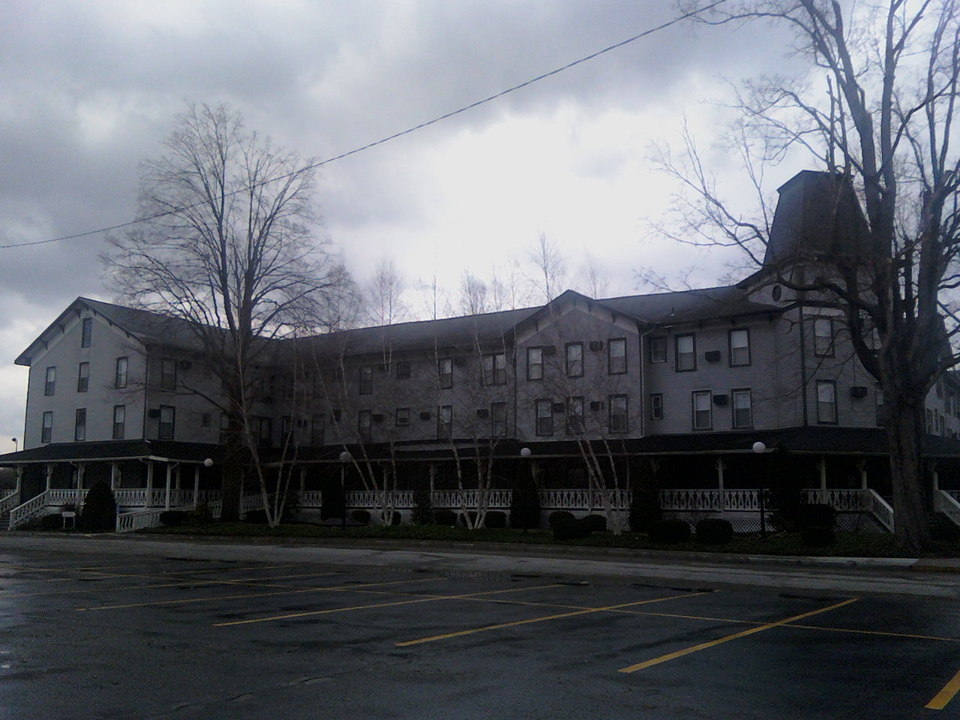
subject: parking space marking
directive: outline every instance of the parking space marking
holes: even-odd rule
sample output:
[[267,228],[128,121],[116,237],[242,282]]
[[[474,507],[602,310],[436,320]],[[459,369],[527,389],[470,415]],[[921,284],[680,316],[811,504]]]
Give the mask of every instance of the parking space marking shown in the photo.
[[[74,608],[78,611],[90,611],[113,610],[146,607],[154,607],[215,601],[222,600],[244,599],[316,592],[346,592],[355,591],[362,592],[363,588],[437,580],[443,579],[439,577],[432,578],[428,577],[375,583],[332,586],[318,586],[303,588],[293,588],[275,591],[232,595],[206,596],[198,598],[181,598],[170,600],[95,606]],[[172,586],[175,586],[183,583],[176,583]]]
[[797,615],[774,622],[761,625],[711,641],[706,642],[620,669],[620,673],[632,673],[691,654],[775,628],[784,626],[803,619],[832,611],[858,601],[855,597],[847,600],[822,608]]
[[950,703],[960,690],[960,670],[925,707],[926,709],[937,710],[942,710]]
[[231,621],[213,624],[213,627],[227,627],[323,615],[388,607],[395,607],[447,600],[467,599],[478,596],[554,588],[561,586],[558,584],[523,587],[494,591],[485,591],[474,593],[455,595],[427,595],[414,599],[370,604],[294,613],[235,621]]
[[529,624],[544,622],[603,612],[611,612],[623,608],[655,603],[707,594],[713,591],[687,593],[661,598],[649,599],[602,607],[588,608],[522,620],[495,624],[400,642],[394,644],[398,647],[405,647],[432,642]]

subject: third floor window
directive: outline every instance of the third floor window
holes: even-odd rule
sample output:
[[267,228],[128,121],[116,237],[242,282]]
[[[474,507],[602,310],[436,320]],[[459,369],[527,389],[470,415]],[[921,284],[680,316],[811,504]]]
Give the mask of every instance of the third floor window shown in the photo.
[[80,362],[78,369],[78,374],[77,393],[84,393],[88,391],[89,383],[89,370],[90,366],[89,362]]
[[608,370],[609,374],[623,374],[627,372],[626,342],[626,338],[616,338],[608,341]]
[[506,357],[505,353],[486,354],[482,358],[482,383],[485,385],[502,385],[506,383]]
[[453,387],[453,362],[452,358],[441,358],[438,362],[439,385],[441,389],[448,389]]
[[56,366],[48,366],[45,371],[45,375],[44,396],[51,396],[55,394],[56,382]]
[[729,332],[729,363],[731,367],[736,366],[746,366],[751,364],[750,347],[750,339],[749,330],[745,329],[734,329]]
[[695,335],[691,334],[684,334],[675,336],[675,370],[679,372],[692,371],[696,370],[696,348]]
[[177,387],[177,365],[175,359],[165,358],[161,361],[161,390],[175,391]]
[[567,377],[580,377],[584,375],[583,352],[583,343],[579,342],[566,344],[566,373]]
[[128,381],[128,357],[120,357],[116,359],[115,380],[115,388],[126,388]]

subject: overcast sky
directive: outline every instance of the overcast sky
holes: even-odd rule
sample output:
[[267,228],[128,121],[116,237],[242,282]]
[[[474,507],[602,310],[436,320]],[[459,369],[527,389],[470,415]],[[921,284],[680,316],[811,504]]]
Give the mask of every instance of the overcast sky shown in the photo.
[[[188,103],[228,104],[243,114],[247,125],[307,159],[331,157],[476,101],[661,24],[679,13],[670,0],[303,0],[251,2],[92,0],[49,2],[6,0],[0,4],[0,245],[42,240],[126,222],[135,215],[138,163],[162,154],[161,144]],[[652,142],[678,145],[676,132],[686,116],[717,175],[735,188],[737,165],[730,152],[711,149],[726,115],[713,101],[730,98],[723,81],[783,70],[789,61],[785,44],[767,28],[697,28],[685,21],[489,104],[321,169],[316,194],[328,237],[359,281],[367,279],[377,258],[392,258],[409,287],[407,303],[417,310],[416,285],[436,276],[452,293],[465,269],[481,277],[524,257],[542,232],[563,250],[574,286],[588,252],[606,279],[607,296],[635,293],[638,271],[649,266],[674,279],[696,266],[688,281],[709,286],[726,274],[729,257],[670,245],[649,228],[662,214],[673,186],[654,168]],[[13,366],[14,359],[78,294],[111,301],[97,258],[105,246],[102,233],[80,239],[0,251],[0,453],[14,449],[10,437],[22,438],[26,369]],[[788,179],[797,167],[772,170],[771,188]]]

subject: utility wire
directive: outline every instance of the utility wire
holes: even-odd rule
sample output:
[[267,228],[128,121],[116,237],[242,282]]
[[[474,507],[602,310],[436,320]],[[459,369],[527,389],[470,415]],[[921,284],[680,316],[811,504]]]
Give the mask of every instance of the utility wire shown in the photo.
[[[306,171],[313,170],[395,140],[451,118],[525,88],[617,49],[670,27],[692,17],[703,13],[726,2],[726,0],[718,0],[711,4],[678,16],[664,23],[547,72],[516,85],[429,120],[348,151],[305,166],[289,173],[267,179],[253,185],[238,189],[223,196],[228,197],[265,185],[283,180]],[[0,245],[0,250],[41,245],[78,239],[98,234],[111,232],[198,207],[206,203],[200,202],[148,215],[126,222],[93,230],[42,240]]]

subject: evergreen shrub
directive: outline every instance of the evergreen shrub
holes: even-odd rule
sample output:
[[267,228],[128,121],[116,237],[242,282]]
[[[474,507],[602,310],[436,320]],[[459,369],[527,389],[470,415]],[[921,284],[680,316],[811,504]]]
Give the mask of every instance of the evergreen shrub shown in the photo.
[[653,524],[662,519],[659,496],[659,491],[653,487],[640,487],[633,491],[628,520],[630,529],[635,532],[647,532]]
[[552,513],[550,522],[554,537],[558,540],[574,540],[588,537],[591,533],[589,525],[582,519],[577,519],[570,513],[554,518],[553,515],[559,515],[559,513]]
[[116,527],[117,506],[113,492],[108,482],[104,480],[99,480],[93,484],[87,493],[79,518],[79,526],[83,529],[89,531],[113,531]]
[[366,525],[370,522],[371,516],[370,512],[364,509],[358,509],[351,512],[351,518],[357,523],[362,525]]
[[607,528],[607,518],[601,515],[595,514],[590,514],[583,518],[581,522],[588,528],[590,532],[606,532]]
[[727,520],[720,518],[710,518],[701,520],[697,523],[695,528],[696,538],[699,542],[716,545],[729,543],[733,538],[734,532],[732,524]]

